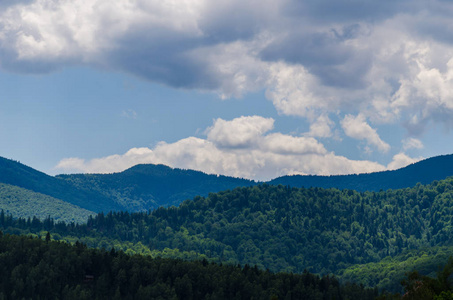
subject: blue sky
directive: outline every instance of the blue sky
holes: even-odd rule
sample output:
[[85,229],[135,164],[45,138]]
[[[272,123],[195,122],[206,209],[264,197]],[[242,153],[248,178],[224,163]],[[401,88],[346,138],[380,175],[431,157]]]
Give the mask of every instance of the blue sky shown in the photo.
[[0,156],[15,159],[49,174],[84,172],[104,173],[121,171],[138,163],[161,163],[174,167],[200,170],[205,172],[264,180],[287,174],[340,174],[370,172],[398,168],[424,158],[452,152],[453,98],[453,42],[451,36],[453,5],[446,1],[290,1],[223,1],[189,0],[185,1],[105,0],[28,0],[0,2]]

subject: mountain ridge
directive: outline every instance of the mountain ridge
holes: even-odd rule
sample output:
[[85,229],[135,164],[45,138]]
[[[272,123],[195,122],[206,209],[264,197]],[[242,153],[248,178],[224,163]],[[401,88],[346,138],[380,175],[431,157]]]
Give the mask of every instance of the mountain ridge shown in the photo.
[[[177,206],[184,200],[238,187],[251,186],[263,183],[250,180],[220,175],[207,174],[201,171],[172,168],[164,165],[142,164],[136,165],[121,172],[106,174],[63,174],[55,176],[51,176],[15,161],[0,157],[0,183],[8,184],[53,197],[94,212],[121,211],[146,211],[163,206]],[[282,185],[294,187],[313,187],[347,189],[361,191],[374,191],[412,187],[419,183],[426,184],[436,180],[441,180],[453,175],[453,154],[432,157],[396,170],[362,174],[322,176],[316,175],[296,175],[279,177],[264,183],[275,185]]]
[[414,186],[418,183],[427,184],[435,180],[441,180],[453,175],[453,154],[441,155],[425,159],[396,170],[388,170],[377,172],[356,174],[323,176],[315,175],[288,175],[279,177],[269,181],[267,183],[275,185],[281,184],[296,187],[313,187],[330,188],[347,189],[359,191],[374,191],[405,188]]

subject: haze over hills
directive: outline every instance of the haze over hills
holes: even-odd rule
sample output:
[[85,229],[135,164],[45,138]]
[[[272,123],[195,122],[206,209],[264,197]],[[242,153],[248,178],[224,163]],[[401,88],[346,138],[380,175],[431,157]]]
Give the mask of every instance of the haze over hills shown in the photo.
[[[199,171],[176,169],[161,165],[144,164],[135,166],[122,172],[110,174],[77,174],[50,176],[18,162],[0,157],[0,182],[52,197],[69,203],[92,212],[124,211],[145,211],[162,206],[178,205],[183,201],[199,195],[206,196],[210,193],[246,186],[251,186],[259,183],[254,181],[226,176],[210,175]],[[274,179],[268,182],[271,186],[280,184],[295,187],[316,187],[375,191],[402,188],[415,186],[418,182],[426,184],[436,180],[440,180],[453,175],[453,155],[445,155],[427,159],[398,170],[355,175],[321,176],[285,176]],[[55,201],[49,205],[57,205]],[[24,200],[28,197],[24,194]]]

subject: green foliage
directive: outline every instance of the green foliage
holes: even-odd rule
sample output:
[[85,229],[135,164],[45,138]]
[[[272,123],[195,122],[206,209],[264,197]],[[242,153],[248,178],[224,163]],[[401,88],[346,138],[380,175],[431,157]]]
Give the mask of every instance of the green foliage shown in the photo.
[[[415,252],[410,251],[435,247],[450,246],[453,239],[452,221],[453,215],[453,178],[426,185],[419,185],[407,189],[359,193],[355,191],[317,188],[303,189],[280,186],[261,185],[221,192],[183,202],[179,207],[161,208],[144,213],[113,212],[90,217],[86,224],[69,224],[19,219],[15,220],[7,216],[0,220],[0,225],[11,233],[32,233],[42,235],[41,231],[49,231],[57,238],[75,241],[79,239],[92,247],[125,249],[124,245],[137,253],[167,252],[178,257],[206,257],[209,261],[233,264],[250,264],[273,271],[300,272],[306,269],[321,274],[342,273],[342,278],[356,280],[359,274],[371,273],[377,268],[365,264],[382,262],[381,266],[390,270],[398,263],[382,261],[388,257],[402,257],[395,260],[406,261],[419,267],[425,265],[424,254],[435,259],[426,263],[428,273],[436,270],[430,269],[450,248],[437,248]],[[372,278],[364,277],[362,282],[366,285],[390,286],[392,278],[398,279],[400,272],[389,272],[392,277],[386,279],[384,273],[376,272],[376,277],[384,280],[378,282]]]
[[436,277],[425,276],[414,270],[414,271],[406,273],[406,278],[401,281],[404,291],[402,295],[398,294],[390,295],[383,295],[380,299],[396,299],[419,300],[442,300],[453,299],[453,282],[452,278],[453,270],[453,257],[450,257],[444,268],[438,271]]
[[95,213],[71,204],[67,202],[45,195],[11,185],[0,183],[0,208],[4,210],[4,213],[14,215],[15,217],[28,218],[36,217],[42,220],[51,215],[55,221],[63,221],[67,223],[74,222],[79,223],[86,222],[86,221],[90,215],[94,215]]
[[407,274],[416,270],[421,274],[434,276],[439,266],[446,264],[453,253],[453,246],[445,247],[434,247],[417,250],[410,250],[394,257],[388,257],[378,262],[350,266],[346,270],[342,270],[337,274],[340,281],[347,282],[354,282],[368,286],[376,287],[380,290],[384,290],[396,292],[402,291],[403,287],[400,284]]
[[72,245],[22,236],[3,235],[0,231],[0,297],[8,299],[365,299],[374,299],[377,295],[376,289],[368,289],[355,285],[340,285],[336,278],[328,276],[321,277],[305,272],[303,274],[273,273],[249,266],[217,265],[204,260],[191,262],[179,260],[136,255],[128,255],[121,251],[111,251],[91,249],[80,243]]

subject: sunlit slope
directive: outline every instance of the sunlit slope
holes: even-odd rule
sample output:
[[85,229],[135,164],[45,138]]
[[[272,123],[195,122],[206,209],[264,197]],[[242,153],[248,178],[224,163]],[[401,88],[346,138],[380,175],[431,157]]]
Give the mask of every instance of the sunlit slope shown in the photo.
[[90,215],[95,215],[95,213],[55,198],[11,185],[0,183],[0,209],[6,214],[11,214],[15,217],[19,217],[27,219],[36,217],[42,220],[48,217],[53,218],[56,222],[63,221],[67,223],[73,222],[80,223],[85,223]]

